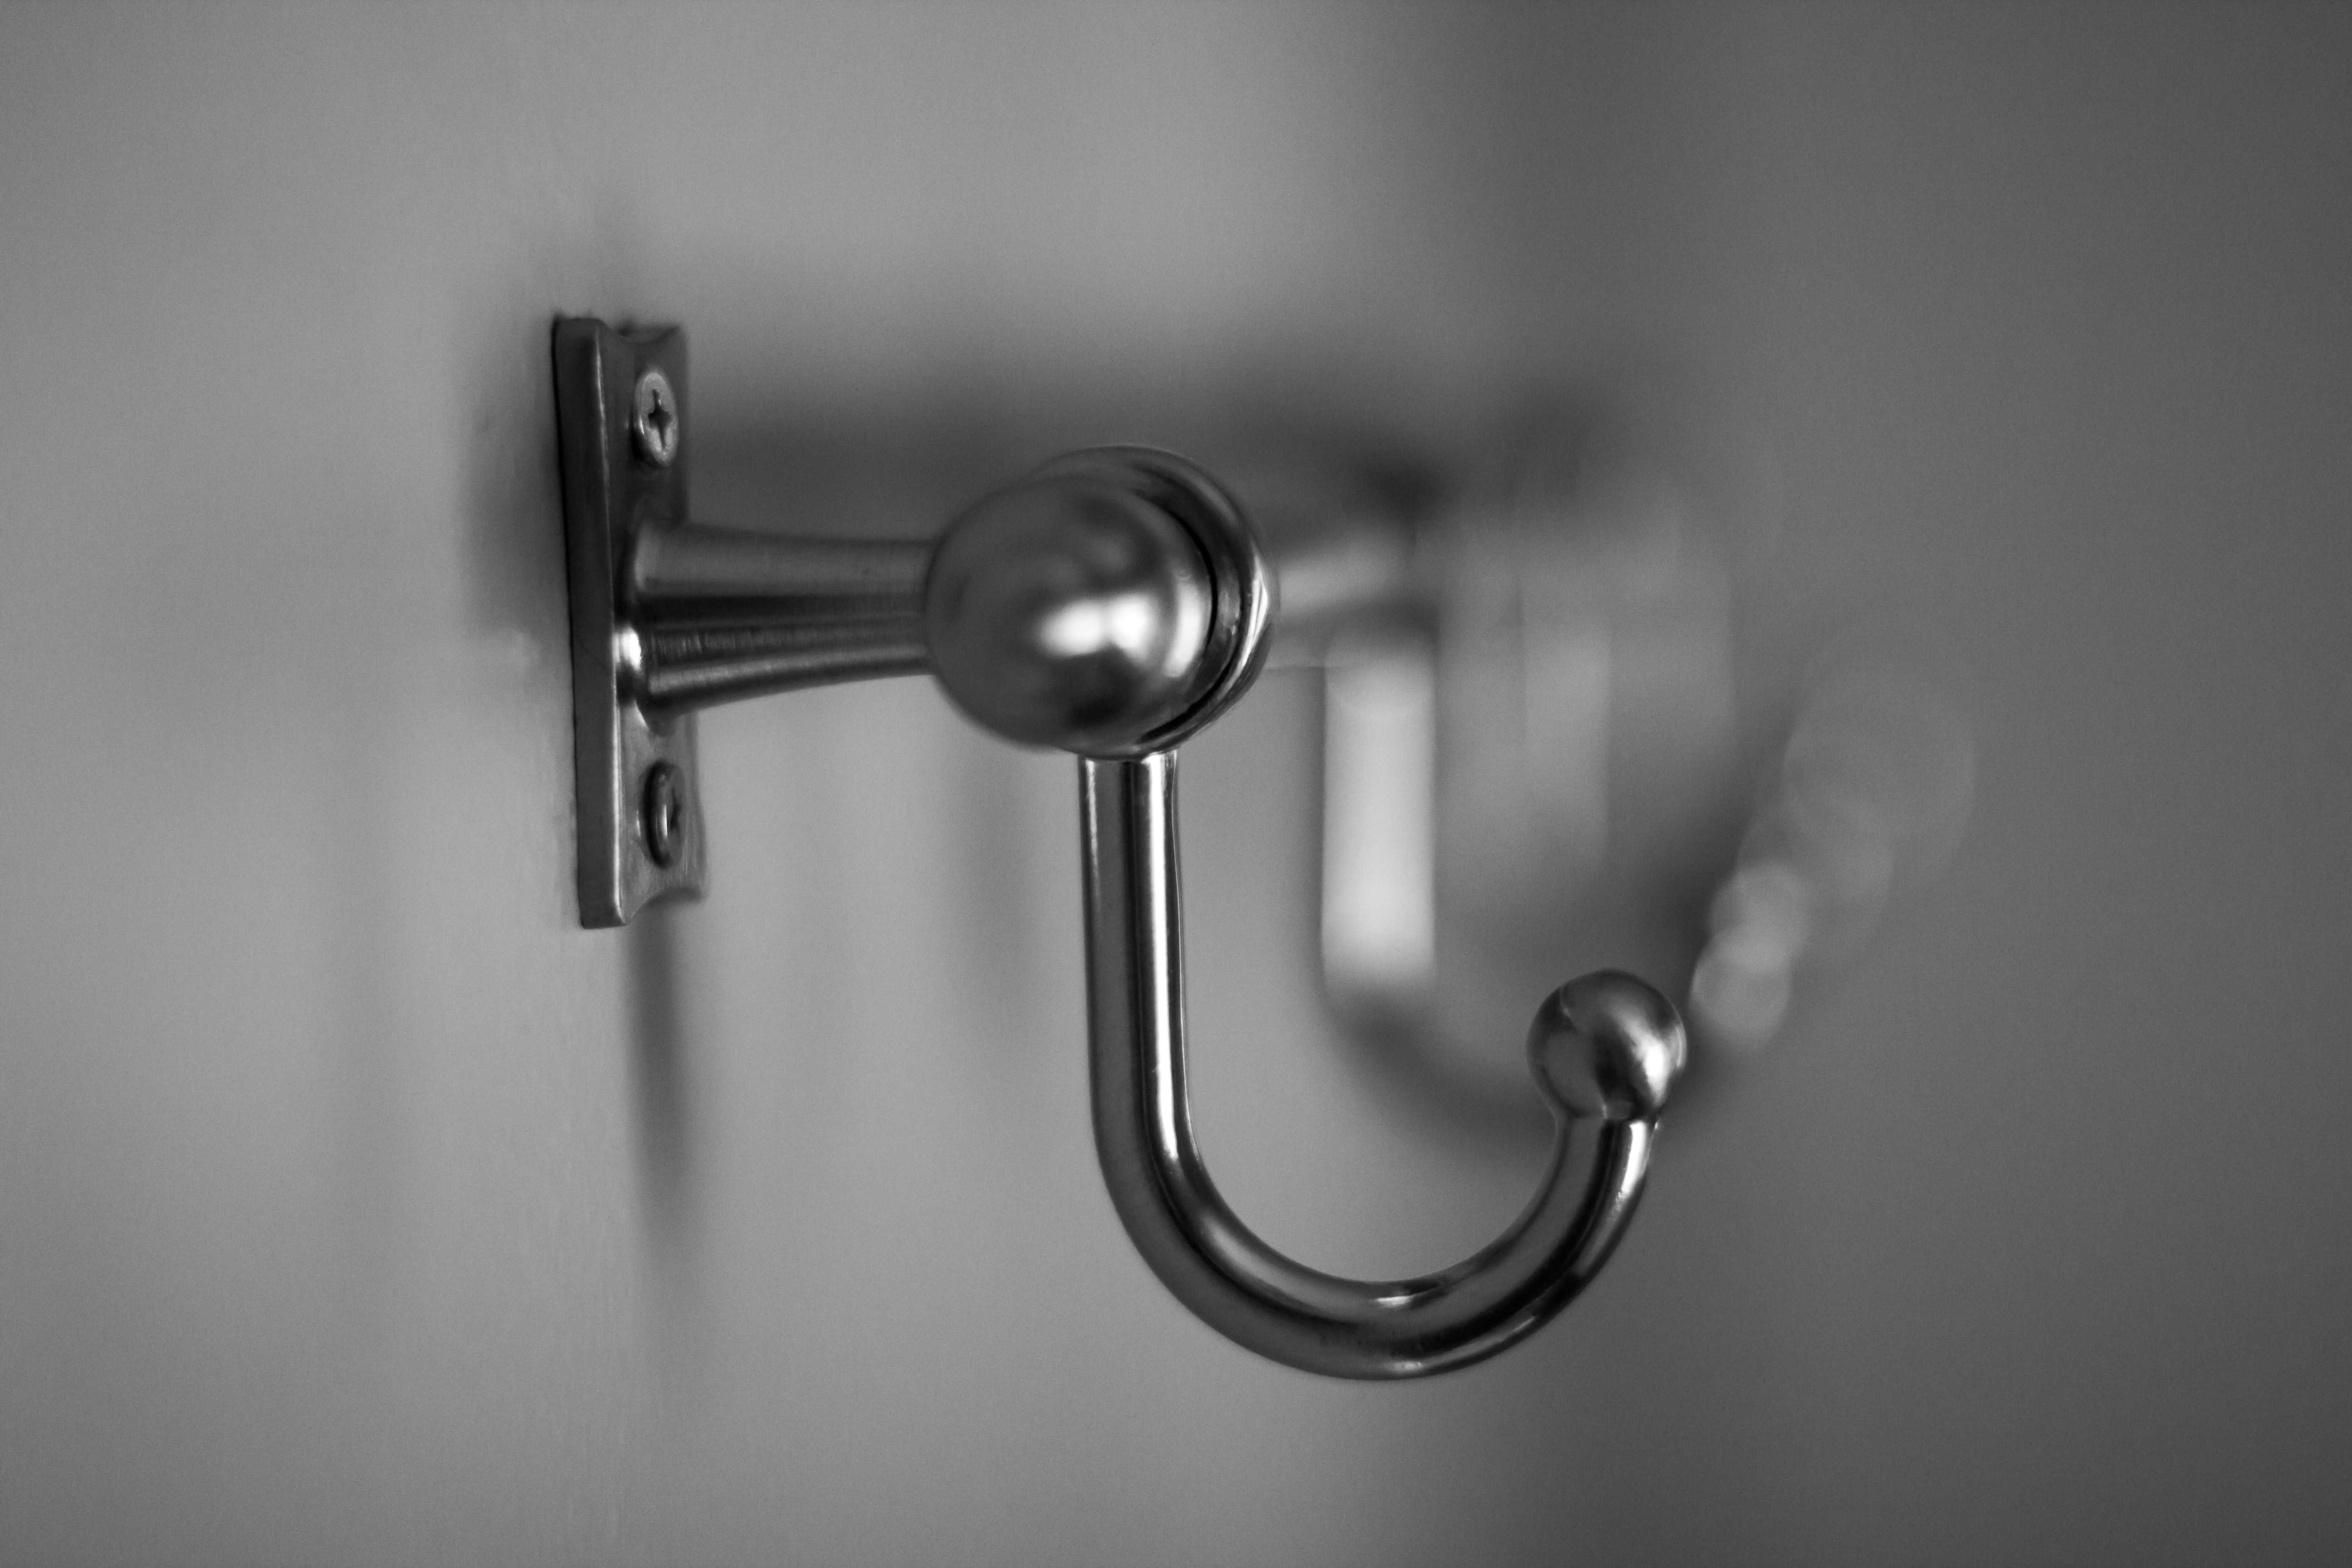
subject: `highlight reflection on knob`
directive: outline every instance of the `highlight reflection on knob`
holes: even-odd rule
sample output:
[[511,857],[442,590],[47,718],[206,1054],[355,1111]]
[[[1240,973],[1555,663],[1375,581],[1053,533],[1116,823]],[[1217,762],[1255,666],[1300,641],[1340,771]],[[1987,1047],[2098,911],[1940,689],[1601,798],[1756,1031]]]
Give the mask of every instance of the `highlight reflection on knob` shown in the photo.
[[1045,472],[985,499],[951,525],[934,550],[922,593],[925,632],[936,676],[956,704],[980,724],[1013,742],[1084,752],[1123,748],[1178,718],[1196,700],[1214,602],[1207,563],[1186,529],[1151,499],[1094,472]]
[[1622,972],[1600,971],[1568,983],[1544,1000],[1530,1028],[1528,1046],[1532,1071],[1544,1093],[1570,1115],[1612,1122],[1658,1118],[1686,1058],[1685,1033],[1675,1009],[1654,986]]

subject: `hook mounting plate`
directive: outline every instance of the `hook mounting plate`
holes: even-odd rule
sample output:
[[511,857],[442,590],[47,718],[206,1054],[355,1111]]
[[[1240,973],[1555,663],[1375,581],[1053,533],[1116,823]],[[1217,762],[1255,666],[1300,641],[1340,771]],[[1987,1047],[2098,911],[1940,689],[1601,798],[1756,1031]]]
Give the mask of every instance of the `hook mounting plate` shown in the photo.
[[[553,367],[570,605],[579,900],[582,924],[591,928],[624,925],[646,902],[666,894],[700,894],[705,866],[693,714],[647,712],[635,691],[636,633],[626,619],[626,574],[637,530],[686,519],[687,360],[683,332],[674,327],[620,331],[593,318],[562,318],[553,328]],[[670,425],[656,443],[638,438],[640,387],[656,375],[667,384],[652,395],[653,417]]]

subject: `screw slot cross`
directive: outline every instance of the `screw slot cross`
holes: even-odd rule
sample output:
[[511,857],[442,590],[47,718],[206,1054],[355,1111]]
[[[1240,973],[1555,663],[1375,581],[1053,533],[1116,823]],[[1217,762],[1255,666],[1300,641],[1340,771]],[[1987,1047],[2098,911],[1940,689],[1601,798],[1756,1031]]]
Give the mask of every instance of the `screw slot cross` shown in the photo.
[[648,853],[658,867],[668,868],[678,862],[687,833],[684,780],[678,769],[668,762],[657,762],[647,772],[644,785],[642,809],[644,840]]
[[636,383],[634,397],[633,434],[639,456],[656,467],[667,467],[677,452],[679,430],[675,395],[666,376],[657,368],[646,371]]

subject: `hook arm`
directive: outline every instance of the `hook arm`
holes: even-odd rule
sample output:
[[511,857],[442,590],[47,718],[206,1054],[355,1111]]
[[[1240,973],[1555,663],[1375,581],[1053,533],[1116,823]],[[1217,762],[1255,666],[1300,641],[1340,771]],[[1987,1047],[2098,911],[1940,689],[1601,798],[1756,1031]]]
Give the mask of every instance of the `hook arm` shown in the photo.
[[[1639,980],[1606,972],[1565,985],[1539,1009],[1530,1037],[1532,1066],[1559,1124],[1542,1187],[1510,1228],[1478,1253],[1437,1274],[1393,1281],[1357,1281],[1323,1273],[1287,1258],[1252,1234],[1219,1195],[1192,1136],[1187,1088],[1174,752],[1163,751],[1130,760],[1080,759],[1092,1109],[1098,1157],[1115,1207],[1131,1239],[1163,1284],[1205,1322],[1246,1348],[1298,1369],[1357,1379],[1402,1379],[1465,1366],[1504,1350],[1548,1321],[1595,1277],[1622,1235],[1643,1184],[1659,1111],[1683,1056],[1682,1029],[1670,1005]],[[1594,1144],[1586,1180],[1576,1180],[1583,1143]]]

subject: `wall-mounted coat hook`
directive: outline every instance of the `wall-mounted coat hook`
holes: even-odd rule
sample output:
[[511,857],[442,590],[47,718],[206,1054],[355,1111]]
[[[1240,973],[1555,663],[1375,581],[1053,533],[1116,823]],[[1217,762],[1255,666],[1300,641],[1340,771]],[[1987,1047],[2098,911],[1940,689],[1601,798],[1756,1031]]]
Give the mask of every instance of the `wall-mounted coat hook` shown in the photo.
[[1343,1377],[1401,1378],[1464,1366],[1509,1346],[1549,1319],[1597,1273],[1622,1232],[1644,1181],[1658,1118],[1685,1056],[1683,1027],[1671,1004],[1638,979],[1605,972],[1563,985],[1539,1006],[1528,1040],[1532,1071],[1558,1124],[1551,1160],[1538,1193],[1504,1236],[1451,1269],[1414,1279],[1358,1282],[1305,1268],[1259,1241],[1218,1196],[1191,1134],[1186,1077],[1175,752],[1246,690],[1263,662],[1275,608],[1273,577],[1244,514],[1213,478],[1180,458],[1142,448],[1097,449],[1060,458],[970,507],[934,541],[877,543],[783,538],[690,521],[684,479],[692,449],[683,340],[675,330],[625,335],[591,319],[563,319],[555,325],[554,356],[572,605],[582,921],[622,924],[650,897],[699,889],[707,849],[697,802],[692,713],[716,702],[830,682],[929,671],[970,718],[1009,741],[1070,751],[1079,759],[1093,1118],[1099,1159],[1118,1214],[1154,1273],[1198,1316],[1237,1342],[1291,1366]]

